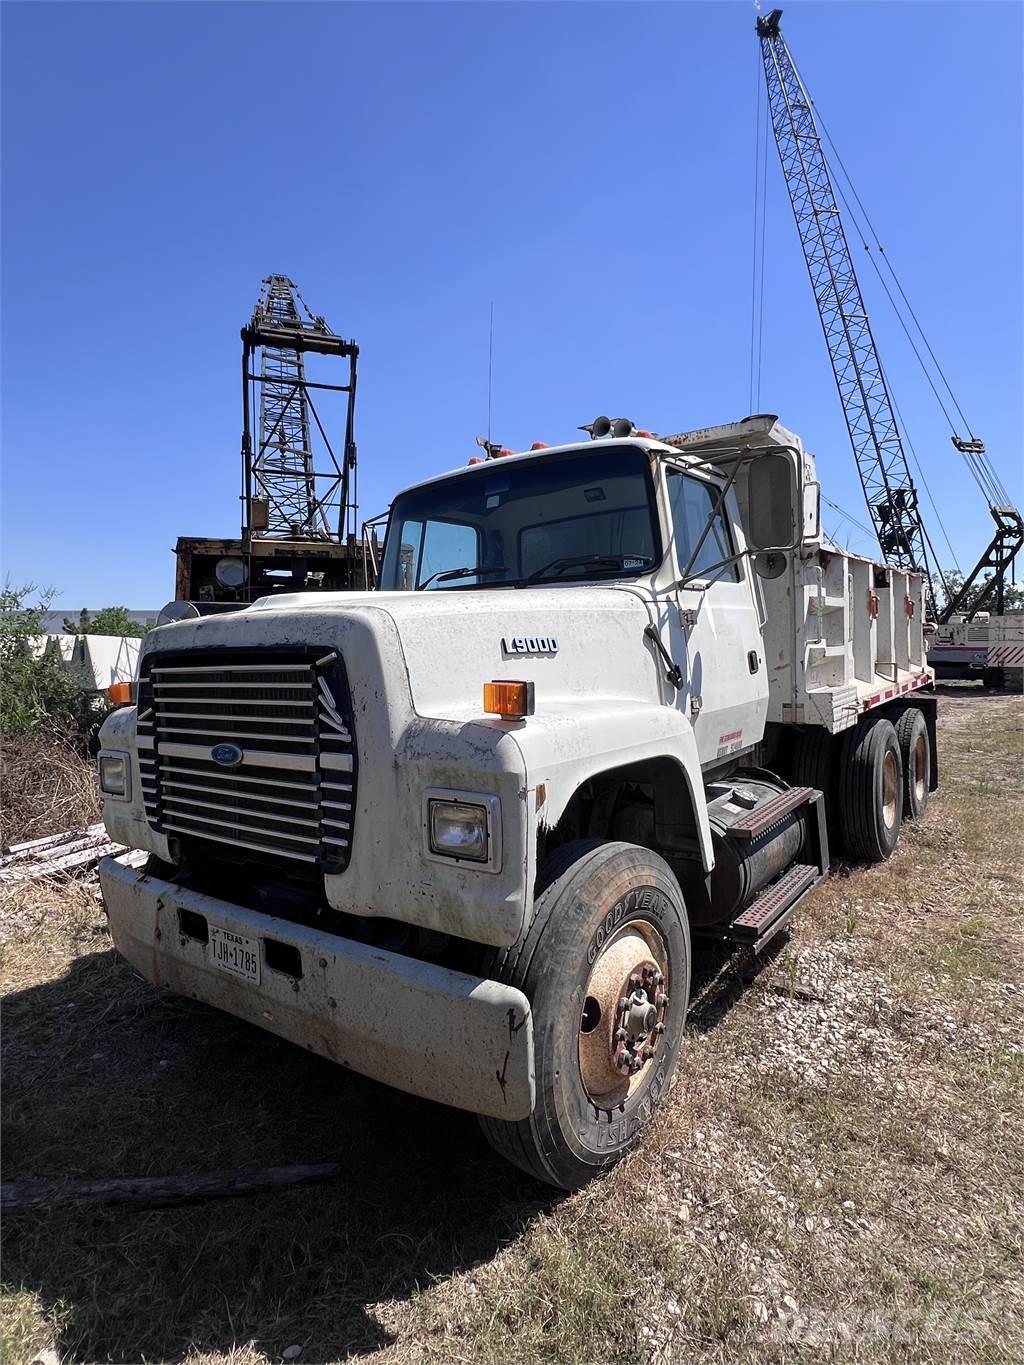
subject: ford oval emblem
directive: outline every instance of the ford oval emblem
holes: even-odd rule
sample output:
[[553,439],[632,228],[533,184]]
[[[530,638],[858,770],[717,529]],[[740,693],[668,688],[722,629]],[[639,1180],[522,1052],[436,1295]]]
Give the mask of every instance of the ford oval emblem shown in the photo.
[[222,742],[211,747],[211,758],[219,765],[227,767],[236,767],[242,762],[244,755],[243,750],[234,743]]

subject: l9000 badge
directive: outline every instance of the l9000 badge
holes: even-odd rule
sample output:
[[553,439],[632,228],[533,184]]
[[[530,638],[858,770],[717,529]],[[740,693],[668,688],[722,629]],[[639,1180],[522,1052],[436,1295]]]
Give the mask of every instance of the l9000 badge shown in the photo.
[[501,642],[501,648],[504,656],[509,656],[531,654],[557,654],[559,647],[556,637],[502,637]]

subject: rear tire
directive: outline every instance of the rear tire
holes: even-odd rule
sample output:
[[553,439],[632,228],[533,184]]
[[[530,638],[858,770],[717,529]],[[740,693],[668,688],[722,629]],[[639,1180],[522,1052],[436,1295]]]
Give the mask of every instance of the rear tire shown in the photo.
[[545,1183],[571,1191],[616,1163],[640,1138],[668,1090],[681,1044],[690,988],[690,942],[686,911],[677,880],[662,857],[634,844],[589,840],[575,842],[558,849],[542,870],[532,923],[523,938],[491,963],[490,974],[524,991],[531,1003],[534,1025],[536,1096],[533,1114],[518,1123],[486,1118],[478,1120],[490,1145],[510,1162]]
[[886,717],[863,718],[845,737],[842,745],[839,780],[839,821],[846,849],[851,856],[873,862],[886,861],[895,848],[899,833],[903,804],[903,768],[900,746],[894,727]]
[[931,746],[926,720],[920,709],[911,707],[904,710],[896,722],[895,729],[900,748],[903,767],[903,819],[914,820],[922,818],[928,807],[931,779]]

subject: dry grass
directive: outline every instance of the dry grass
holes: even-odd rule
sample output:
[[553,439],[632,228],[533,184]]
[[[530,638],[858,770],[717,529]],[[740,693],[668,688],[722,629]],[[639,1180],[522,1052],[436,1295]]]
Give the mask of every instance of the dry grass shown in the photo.
[[343,1158],[353,1174],[348,1184],[164,1212],[74,1209],[7,1218],[3,1326],[12,1363],[51,1341],[71,1360],[172,1361],[200,1365],[262,1365],[301,1343],[304,1361],[574,1362],[1017,1361],[1024,1355],[1022,1268],[1021,981],[1021,701],[966,692],[943,702],[943,793],[887,866],[840,874],[804,910],[792,938],[746,983],[743,963],[700,949],[696,995],[680,1077],[650,1142],[607,1179],[563,1201],[494,1161],[469,1117],[390,1092],[195,1004],[159,995],[114,957],[88,890],[50,887],[17,912],[6,948],[6,1177],[146,1173]]
[[94,764],[73,743],[47,738],[4,738],[0,744],[0,782],[2,789],[0,808],[0,843],[5,847],[12,843],[85,827],[99,818],[99,799]]

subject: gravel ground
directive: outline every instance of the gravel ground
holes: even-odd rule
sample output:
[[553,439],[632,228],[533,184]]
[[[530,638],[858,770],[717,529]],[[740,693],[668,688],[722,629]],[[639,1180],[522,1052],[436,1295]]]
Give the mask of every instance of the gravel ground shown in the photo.
[[62,1361],[171,1361],[199,1365],[262,1365],[275,1361],[470,1362],[529,1365],[617,1361],[722,1365],[789,1361],[1014,1362],[1024,1358],[1022,1054],[1022,699],[962,691],[941,702],[943,788],[922,824],[905,827],[897,855],[883,867],[842,869],[803,908],[790,937],[758,967],[704,948],[678,1080],[646,1144],[604,1180],[561,1199],[495,1161],[470,1117],[385,1090],[202,1007],[154,992],[112,953],[91,886],[71,882],[9,891],[3,912],[5,1178],[148,1174],[343,1158],[353,1175],[341,1185],[168,1211],[67,1209],[4,1220],[3,1359],[21,1363],[47,1347]]

